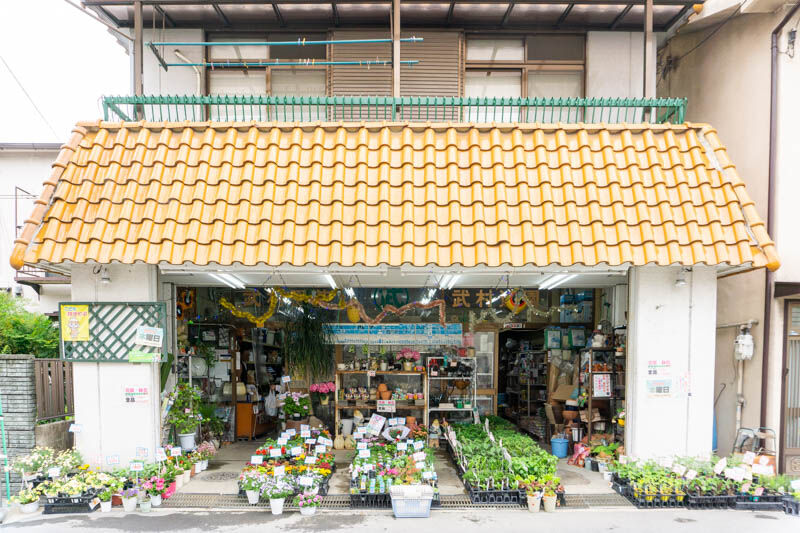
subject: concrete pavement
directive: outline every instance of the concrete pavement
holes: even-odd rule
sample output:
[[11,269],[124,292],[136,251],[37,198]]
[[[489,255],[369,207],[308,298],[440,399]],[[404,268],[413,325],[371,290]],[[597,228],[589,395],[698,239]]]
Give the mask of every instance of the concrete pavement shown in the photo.
[[544,513],[533,514],[523,511],[488,510],[472,511],[434,511],[430,519],[395,519],[390,511],[371,511],[367,512],[339,511],[321,512],[312,517],[304,517],[296,512],[274,517],[268,512],[251,511],[233,512],[158,510],[149,514],[114,512],[106,514],[34,516],[3,525],[2,531],[31,533],[73,531],[110,532],[199,532],[203,531],[238,532],[262,532],[267,528],[273,531],[289,533],[311,533],[323,531],[340,531],[344,533],[408,532],[411,527],[439,533],[483,533],[493,531],[506,533],[540,531],[559,533],[587,533],[610,530],[616,533],[658,533],[666,531],[697,533],[752,531],[775,533],[800,531],[800,519],[775,512],[660,510],[565,510],[550,514]]

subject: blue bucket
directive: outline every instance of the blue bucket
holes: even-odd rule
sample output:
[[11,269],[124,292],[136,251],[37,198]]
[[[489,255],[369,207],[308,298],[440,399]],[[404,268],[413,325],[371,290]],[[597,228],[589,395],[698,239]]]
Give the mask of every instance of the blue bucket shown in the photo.
[[552,454],[559,458],[563,458],[567,457],[568,445],[568,440],[563,438],[551,438],[551,444]]

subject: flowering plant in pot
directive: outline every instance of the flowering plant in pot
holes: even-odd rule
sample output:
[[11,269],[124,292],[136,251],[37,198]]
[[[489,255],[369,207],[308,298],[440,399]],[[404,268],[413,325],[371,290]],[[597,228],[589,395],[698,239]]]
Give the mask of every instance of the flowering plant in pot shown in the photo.
[[201,458],[202,467],[201,465],[201,470],[207,469],[208,465],[208,461],[215,455],[217,450],[213,443],[208,441],[203,441],[194,452]]
[[142,489],[144,489],[150,497],[152,506],[157,507],[161,505],[162,501],[162,496],[166,490],[166,483],[164,479],[160,477],[154,476],[142,482]]
[[39,500],[40,496],[35,489],[23,489],[16,496],[12,497],[12,501],[20,505],[20,510],[24,513],[32,513],[38,510],[39,506]]
[[101,512],[105,513],[111,511],[112,505],[112,497],[113,493],[110,488],[106,488],[99,493],[98,496],[100,503]]
[[310,411],[310,400],[309,395],[295,392],[287,394],[287,395],[284,401],[283,410],[287,419],[293,419],[297,420],[307,417]]
[[308,493],[300,493],[294,499],[294,504],[299,508],[302,515],[314,515],[317,509],[322,504],[322,497],[316,494]]
[[413,370],[414,364],[420,360],[420,353],[416,351],[409,348],[403,348],[396,356],[397,361],[401,362],[403,366],[404,370],[409,371]]
[[202,397],[200,389],[196,388],[185,382],[181,382],[177,386],[175,391],[169,395],[172,405],[166,422],[174,426],[180,440],[181,447],[187,451],[195,449],[195,434],[197,427],[202,423],[202,416],[198,411]]
[[282,515],[285,498],[292,496],[294,489],[290,484],[281,478],[273,478],[264,485],[263,492],[268,498],[270,502],[270,508],[273,515]]
[[309,389],[311,393],[316,395],[318,400],[321,405],[328,405],[332,394],[335,392],[335,384],[332,382],[325,382],[321,383],[312,384]]
[[122,501],[123,507],[126,512],[131,512],[135,511],[139,492],[137,488],[129,488],[124,490],[121,494]]
[[262,489],[265,486],[266,476],[260,472],[255,470],[248,470],[250,471],[245,471],[240,474],[239,483],[240,488],[245,491],[249,504],[253,505],[257,504],[260,498]]

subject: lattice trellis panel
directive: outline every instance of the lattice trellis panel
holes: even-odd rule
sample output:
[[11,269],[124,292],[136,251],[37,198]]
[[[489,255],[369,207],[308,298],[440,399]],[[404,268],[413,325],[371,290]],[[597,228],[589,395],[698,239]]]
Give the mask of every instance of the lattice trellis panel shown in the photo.
[[[127,362],[129,352],[133,349],[151,353],[156,352],[164,354],[167,350],[166,321],[166,307],[164,302],[136,302],[132,303],[110,302],[71,302],[60,305],[89,305],[89,323],[90,339],[86,341],[66,341],[61,337],[61,358],[70,361],[97,362]],[[134,343],[138,326],[147,326],[161,328],[164,333],[161,347],[140,346]]]

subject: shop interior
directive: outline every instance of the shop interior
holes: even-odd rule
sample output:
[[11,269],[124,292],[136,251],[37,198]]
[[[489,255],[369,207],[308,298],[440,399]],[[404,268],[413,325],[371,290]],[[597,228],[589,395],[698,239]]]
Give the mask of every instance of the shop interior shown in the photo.
[[[485,414],[503,416],[549,451],[552,438],[566,440],[568,455],[580,440],[624,445],[625,352],[627,297],[624,275],[580,277],[602,283],[595,287],[571,285],[537,289],[506,287],[433,287],[296,289],[252,288],[232,275],[237,284],[176,287],[176,327],[177,353],[170,363],[178,380],[193,383],[203,394],[201,437],[215,439],[223,445],[220,453],[239,469],[267,438],[302,423],[322,427],[346,440],[356,426],[376,413],[401,419],[407,427],[425,427],[432,440],[439,436],[445,421],[476,421]],[[327,324],[328,364],[304,373],[292,364],[298,340],[305,342],[309,318]],[[398,336],[396,327],[382,332],[378,326],[442,324],[456,328],[440,345],[435,338]],[[437,467],[444,493],[464,491],[444,452]],[[346,468],[354,450],[335,449],[336,461],[344,467],[331,484],[332,492],[347,492]],[[308,402],[308,414],[286,414],[281,401],[286,393],[299,393]],[[235,483],[195,481],[197,492],[235,492]],[[346,325],[367,323],[375,321],[370,338],[348,333]],[[359,306],[342,304],[358,300]]]

